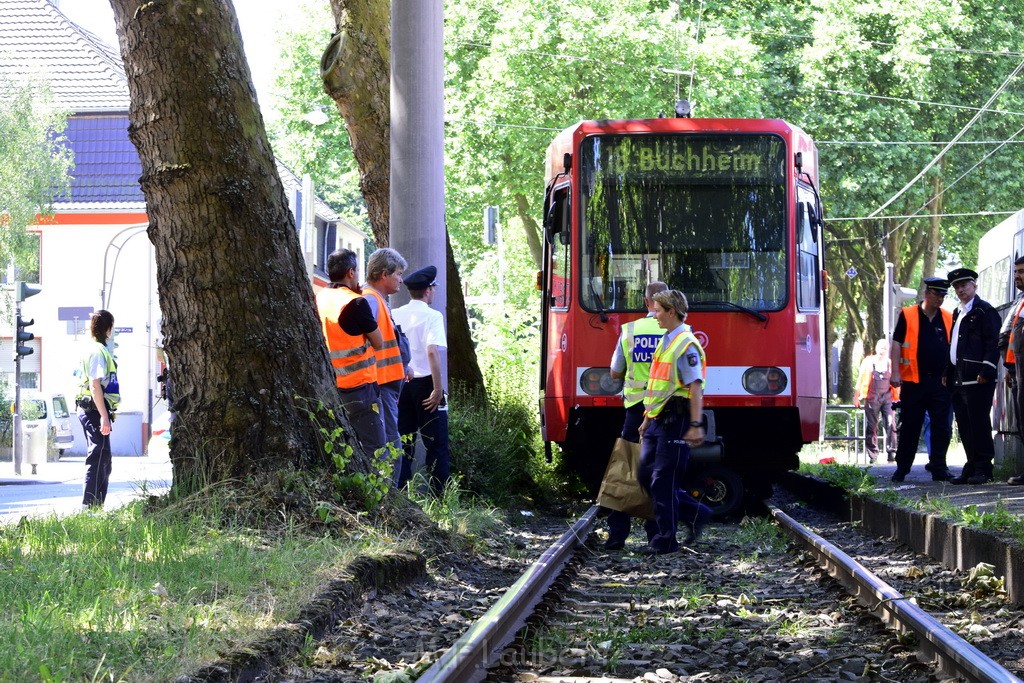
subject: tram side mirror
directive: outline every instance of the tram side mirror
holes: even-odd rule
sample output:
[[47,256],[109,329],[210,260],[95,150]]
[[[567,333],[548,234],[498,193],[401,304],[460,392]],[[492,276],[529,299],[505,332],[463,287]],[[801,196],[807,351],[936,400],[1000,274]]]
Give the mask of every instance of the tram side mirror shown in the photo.
[[551,202],[547,213],[544,220],[544,227],[548,238],[553,244],[555,241],[555,236],[558,235],[558,243],[562,245],[568,244],[569,238],[568,230],[566,228],[566,206],[565,195],[563,192]]
[[816,228],[818,227],[822,227],[823,223],[822,219],[818,216],[817,212],[813,206],[808,206],[807,209],[809,215],[808,216],[811,226]]

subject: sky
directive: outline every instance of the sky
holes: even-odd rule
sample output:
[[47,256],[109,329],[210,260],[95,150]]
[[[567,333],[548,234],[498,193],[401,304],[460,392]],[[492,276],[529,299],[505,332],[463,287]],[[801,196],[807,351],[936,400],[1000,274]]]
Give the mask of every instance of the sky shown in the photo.
[[[274,31],[279,22],[281,10],[290,4],[279,0],[233,0],[242,33],[244,46],[260,104],[266,118],[270,118],[269,106],[274,62],[276,55]],[[116,49],[118,45],[112,9],[108,0],[50,0],[71,20],[99,36]]]

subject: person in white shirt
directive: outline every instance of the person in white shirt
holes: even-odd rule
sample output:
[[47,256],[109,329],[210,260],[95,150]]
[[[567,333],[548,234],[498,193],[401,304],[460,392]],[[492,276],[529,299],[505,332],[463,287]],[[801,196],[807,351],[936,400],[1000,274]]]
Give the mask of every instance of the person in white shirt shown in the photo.
[[946,383],[951,388],[952,405],[967,460],[959,476],[950,481],[954,484],[985,484],[993,479],[994,447],[990,415],[998,376],[998,344],[1001,318],[992,306],[977,295],[977,272],[967,268],[958,268],[948,273],[947,277],[959,300],[958,309],[954,311]]
[[392,310],[394,321],[409,338],[411,358],[407,371],[407,383],[400,395],[398,409],[398,428],[403,437],[404,450],[398,482],[399,487],[404,486],[411,477],[416,433],[422,438],[425,450],[425,467],[429,474],[432,491],[437,495],[442,492],[450,474],[450,465],[447,398],[443,388],[441,373],[441,348],[448,348],[442,314],[430,307],[434,300],[437,271],[435,266],[426,266],[403,279],[412,299],[407,305]]

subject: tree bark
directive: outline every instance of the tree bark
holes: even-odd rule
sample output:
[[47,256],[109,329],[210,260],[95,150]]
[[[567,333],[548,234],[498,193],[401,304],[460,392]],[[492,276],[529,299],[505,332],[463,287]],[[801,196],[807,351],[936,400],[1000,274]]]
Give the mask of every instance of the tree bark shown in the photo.
[[446,256],[449,266],[447,288],[449,297],[448,306],[449,379],[454,384],[459,384],[469,392],[485,395],[485,389],[468,322],[468,316],[459,273],[455,264],[450,238],[446,232]]
[[331,4],[337,27],[335,36],[325,52],[323,78],[325,92],[334,100],[348,132],[360,175],[360,185],[377,247],[387,247],[390,239],[390,3],[377,0],[332,0]]
[[[390,203],[390,3],[377,0],[330,0],[338,31],[336,37],[325,53],[325,61],[330,66],[323,74],[325,92],[336,102],[352,141],[354,155],[360,168],[361,186],[377,247],[389,246]],[[460,276],[446,230],[446,251],[449,378],[473,390],[483,390],[483,380],[471,338]]]
[[526,196],[521,193],[516,193],[514,197],[518,214],[526,236],[527,242],[535,267],[540,271],[543,267],[543,247],[540,235],[542,231],[533,216],[532,208]]
[[852,320],[848,319],[848,326],[844,333],[839,365],[838,384],[837,394],[841,404],[848,404],[852,403],[855,379],[853,375],[853,360],[854,346],[858,336],[855,325],[851,324]]
[[[164,343],[175,382],[176,414],[171,452],[176,487],[192,490],[209,483],[323,460],[320,433],[306,412],[322,399],[329,409],[337,403],[334,381],[300,252],[295,226],[276,168],[242,48],[240,33],[231,0],[112,0],[131,96],[129,135],[142,160],[141,184],[150,221],[149,236],[155,246]],[[369,471],[369,460],[359,453],[352,464],[358,471]]]

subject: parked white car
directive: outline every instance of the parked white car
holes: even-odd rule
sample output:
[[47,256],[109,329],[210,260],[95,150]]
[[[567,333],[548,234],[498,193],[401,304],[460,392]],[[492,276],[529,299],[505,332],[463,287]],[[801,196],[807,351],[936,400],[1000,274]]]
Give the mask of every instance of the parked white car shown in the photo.
[[74,439],[71,427],[71,417],[69,413],[66,400],[63,394],[51,394],[45,396],[30,392],[23,392],[21,394],[21,415],[23,421],[45,421],[48,431],[48,436],[59,455],[63,455],[64,451],[73,445]]

